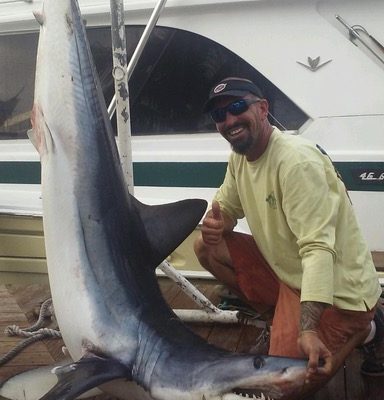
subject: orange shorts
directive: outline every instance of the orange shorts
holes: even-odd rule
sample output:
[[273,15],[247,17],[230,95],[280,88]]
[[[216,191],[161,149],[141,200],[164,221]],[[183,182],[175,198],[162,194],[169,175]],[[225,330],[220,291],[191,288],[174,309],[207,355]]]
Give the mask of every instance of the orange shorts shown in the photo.
[[[300,292],[289,287],[278,279],[260,252],[252,236],[239,233],[234,233],[225,238],[234,267],[239,289],[249,301],[260,304],[276,306],[272,323],[269,354],[274,355],[292,357],[303,357],[297,347],[297,340],[299,332],[300,312]],[[319,329],[319,335],[323,342],[333,354],[337,353],[352,336],[359,334],[368,327],[374,316],[374,310],[362,312],[342,310],[332,306],[325,310],[321,318]]]

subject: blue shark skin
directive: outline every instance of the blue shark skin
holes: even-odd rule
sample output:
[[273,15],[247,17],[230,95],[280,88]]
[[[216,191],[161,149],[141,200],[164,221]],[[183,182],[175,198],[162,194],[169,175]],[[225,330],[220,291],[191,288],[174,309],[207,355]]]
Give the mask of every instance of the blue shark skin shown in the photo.
[[285,358],[232,354],[210,345],[190,331],[176,316],[163,299],[155,275],[155,267],[183,241],[198,223],[206,208],[205,201],[195,199],[159,206],[145,206],[128,193],[122,174],[114,138],[76,0],[44,0],[43,11],[35,16],[41,25],[36,72],[35,97],[32,118],[33,132],[30,136],[40,155],[42,170],[42,187],[45,241],[49,278],[55,312],[64,341],[75,362],[54,369],[59,381],[41,400],[70,400],[90,389],[116,379],[120,379],[101,388],[126,399],[185,400],[235,400],[243,398],[234,392],[262,393],[272,398],[289,398],[300,393],[305,379],[306,361]]

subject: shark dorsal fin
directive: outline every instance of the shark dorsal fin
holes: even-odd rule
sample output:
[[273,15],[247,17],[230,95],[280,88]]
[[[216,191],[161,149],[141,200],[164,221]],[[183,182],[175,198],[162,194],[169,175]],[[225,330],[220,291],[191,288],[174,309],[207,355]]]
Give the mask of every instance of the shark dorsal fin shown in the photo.
[[173,251],[188,237],[198,224],[206,209],[208,203],[204,200],[198,199],[189,199],[167,204],[150,206],[139,202],[138,200],[132,197],[134,206],[138,211],[143,224],[147,240],[151,249],[147,256],[151,265],[155,268]]

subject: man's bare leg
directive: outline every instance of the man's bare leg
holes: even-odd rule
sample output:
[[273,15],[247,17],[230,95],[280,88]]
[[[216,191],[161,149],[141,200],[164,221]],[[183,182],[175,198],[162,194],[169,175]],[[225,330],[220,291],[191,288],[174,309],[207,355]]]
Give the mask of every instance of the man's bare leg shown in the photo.
[[242,297],[237,283],[236,276],[233,264],[226,242],[223,239],[218,245],[206,245],[201,236],[199,236],[194,244],[194,251],[201,265],[221,282],[237,295]]

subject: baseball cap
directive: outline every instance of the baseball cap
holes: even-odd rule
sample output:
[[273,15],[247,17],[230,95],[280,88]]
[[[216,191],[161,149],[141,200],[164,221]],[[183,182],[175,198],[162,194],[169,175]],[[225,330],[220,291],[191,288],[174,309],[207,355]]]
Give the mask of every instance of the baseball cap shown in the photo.
[[242,97],[250,93],[251,93],[260,98],[264,97],[260,89],[251,81],[245,79],[239,78],[226,78],[221,81],[214,86],[211,90],[207,101],[204,106],[203,111],[206,112],[211,111],[214,101],[218,97],[223,96],[227,96]]

